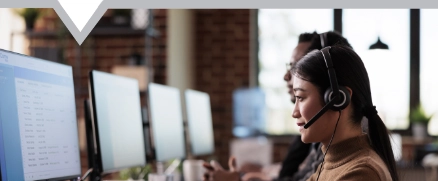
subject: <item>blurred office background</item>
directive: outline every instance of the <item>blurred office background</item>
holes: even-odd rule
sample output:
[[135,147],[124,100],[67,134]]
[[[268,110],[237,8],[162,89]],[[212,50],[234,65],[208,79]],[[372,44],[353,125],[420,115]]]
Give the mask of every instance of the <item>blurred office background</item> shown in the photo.
[[[86,145],[85,141],[83,100],[88,98],[88,74],[91,69],[134,76],[138,77],[140,81],[142,105],[147,108],[146,83],[151,82],[168,85],[184,90],[189,88],[206,92],[210,95],[215,143],[215,154],[201,159],[216,159],[225,166],[231,153],[230,145],[233,140],[251,137],[266,137],[272,144],[271,162],[279,162],[285,157],[292,135],[298,134],[295,121],[291,116],[293,107],[288,94],[283,76],[300,33],[317,31],[318,33],[334,30],[343,34],[362,58],[369,73],[374,102],[380,115],[392,132],[398,134],[401,139],[399,144],[401,155],[398,165],[406,174],[403,180],[408,180],[412,177],[426,179],[427,168],[421,163],[425,155],[438,152],[438,94],[437,70],[438,64],[434,49],[438,40],[438,23],[434,17],[438,17],[438,10],[430,9],[377,9],[283,9],[279,10],[267,9],[254,10],[240,9],[221,10],[209,9],[186,10],[146,9],[108,9],[80,47],[66,28],[53,9],[22,10],[1,8],[0,13],[0,48],[73,66],[76,100],[81,147],[82,164],[86,169]],[[426,115],[433,115],[426,128],[424,137],[416,135],[413,120],[409,117],[418,105],[422,106]],[[239,94],[238,89],[251,96],[241,100],[252,100],[263,97],[262,101],[252,101],[260,111],[256,113],[248,113],[236,107],[233,96]],[[33,26],[29,23],[25,23],[22,12],[26,10],[37,15]],[[379,41],[387,45],[389,49],[369,49]],[[239,114],[251,115],[239,117]]]

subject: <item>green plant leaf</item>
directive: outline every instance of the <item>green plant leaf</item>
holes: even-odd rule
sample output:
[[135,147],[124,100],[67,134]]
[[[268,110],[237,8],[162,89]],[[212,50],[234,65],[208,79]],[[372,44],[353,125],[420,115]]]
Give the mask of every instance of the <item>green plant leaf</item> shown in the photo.
[[410,121],[413,123],[418,123],[427,124],[429,122],[433,115],[427,116],[422,106],[420,105],[419,105],[411,111],[410,116]]

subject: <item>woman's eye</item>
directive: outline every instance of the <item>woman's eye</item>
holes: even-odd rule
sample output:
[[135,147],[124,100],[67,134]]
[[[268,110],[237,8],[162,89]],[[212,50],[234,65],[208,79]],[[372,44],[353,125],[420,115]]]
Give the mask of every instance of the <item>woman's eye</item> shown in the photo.
[[296,100],[302,101],[303,98],[299,96],[295,96],[296,98]]

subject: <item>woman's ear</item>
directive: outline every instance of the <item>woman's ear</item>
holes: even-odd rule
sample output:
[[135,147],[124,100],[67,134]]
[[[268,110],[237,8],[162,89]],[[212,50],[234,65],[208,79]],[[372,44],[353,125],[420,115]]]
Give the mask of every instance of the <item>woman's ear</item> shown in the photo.
[[350,95],[350,99],[351,98],[353,93],[352,89],[347,86],[346,87],[346,88],[348,91]]

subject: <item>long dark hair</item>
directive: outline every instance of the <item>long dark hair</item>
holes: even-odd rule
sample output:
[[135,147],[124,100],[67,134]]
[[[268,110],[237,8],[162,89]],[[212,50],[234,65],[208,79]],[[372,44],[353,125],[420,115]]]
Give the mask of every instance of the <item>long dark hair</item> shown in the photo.
[[[364,65],[360,57],[350,48],[346,46],[332,46],[329,52],[330,52],[331,57],[339,85],[351,88],[353,92],[351,99],[351,103],[353,108],[352,120],[356,125],[361,123],[363,116],[368,117],[368,134],[372,147],[385,163],[391,175],[393,181],[399,181],[397,173],[394,156],[390,141],[389,132],[377,112],[368,111],[370,108],[375,110],[372,99],[368,74]],[[330,85],[327,69],[322,55],[320,51],[314,50],[305,55],[293,68],[292,71],[293,75],[310,82],[317,86],[321,96]]]

